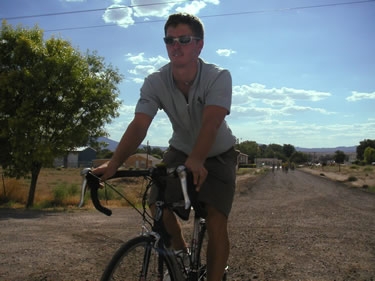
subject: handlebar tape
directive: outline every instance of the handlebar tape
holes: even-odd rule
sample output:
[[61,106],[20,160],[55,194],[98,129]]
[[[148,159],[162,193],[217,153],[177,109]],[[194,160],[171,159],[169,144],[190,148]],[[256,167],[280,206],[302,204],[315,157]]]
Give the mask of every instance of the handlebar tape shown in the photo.
[[101,205],[101,204],[98,198],[98,190],[100,187],[100,182],[99,178],[98,178],[91,173],[88,173],[86,176],[88,182],[88,186],[89,186],[91,190],[90,195],[91,193],[91,199],[96,209],[101,212],[108,216],[111,216],[112,212],[111,210]]

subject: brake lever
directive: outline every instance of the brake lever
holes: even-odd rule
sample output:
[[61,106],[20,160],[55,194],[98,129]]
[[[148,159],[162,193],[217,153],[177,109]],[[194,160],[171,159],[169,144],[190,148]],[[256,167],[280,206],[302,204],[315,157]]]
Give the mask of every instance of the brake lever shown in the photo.
[[91,168],[85,168],[81,170],[80,174],[82,177],[81,194],[80,201],[78,207],[80,208],[82,207],[84,203],[84,199],[87,188],[87,180],[86,176],[91,170]]
[[176,171],[180,179],[182,191],[183,193],[185,205],[185,208],[186,210],[190,208],[191,206],[191,202],[188,194],[187,187],[187,176],[186,167],[182,165],[177,167]]

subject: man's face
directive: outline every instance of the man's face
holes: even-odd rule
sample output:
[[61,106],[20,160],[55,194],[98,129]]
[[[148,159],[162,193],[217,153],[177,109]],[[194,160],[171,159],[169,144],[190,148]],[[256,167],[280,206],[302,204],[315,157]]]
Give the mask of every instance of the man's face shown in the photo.
[[[166,44],[168,55],[171,62],[175,66],[183,66],[187,65],[192,62],[196,63],[197,59],[198,58],[203,47],[203,40],[191,39],[191,36],[195,38],[193,33],[189,26],[185,24],[180,24],[175,27],[170,27],[167,29],[166,38],[175,38],[184,37],[180,40],[182,43],[174,41],[170,44]],[[183,43],[189,41],[189,43],[185,44]]]

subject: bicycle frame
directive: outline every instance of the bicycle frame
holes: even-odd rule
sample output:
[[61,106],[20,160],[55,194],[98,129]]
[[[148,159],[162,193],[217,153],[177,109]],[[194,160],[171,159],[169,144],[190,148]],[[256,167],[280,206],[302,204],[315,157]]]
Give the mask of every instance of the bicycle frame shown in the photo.
[[[169,249],[168,233],[165,230],[162,218],[164,209],[166,204],[160,197],[155,204],[156,210],[152,223],[148,221],[145,215],[145,203],[142,204],[144,210],[142,214],[133,204],[133,206],[142,216],[144,222],[142,226],[142,235],[153,237],[155,242],[154,247],[159,252],[160,256],[159,264],[162,267],[162,255],[172,257],[172,263],[177,265],[177,261],[173,251]],[[184,269],[177,273],[177,280],[198,280],[202,274],[206,275],[206,266],[202,270],[200,263],[201,263],[200,256],[203,239],[206,229],[205,220],[198,215],[197,211],[193,207],[194,213],[194,221],[190,247],[190,265],[188,270],[183,273]],[[83,178],[81,196],[79,207],[83,207],[85,193],[88,185],[91,190],[91,199],[96,209],[109,216],[112,214],[111,210],[101,205],[97,193],[100,186],[100,179],[91,172],[91,169],[87,168],[80,171]],[[160,175],[153,169],[148,170],[135,170],[119,171],[110,179],[121,177],[145,177],[148,181],[148,187],[155,180],[156,184],[160,184],[157,179]],[[166,172],[171,173],[176,172],[180,179],[182,191],[184,196],[184,208],[191,208],[191,203],[188,191],[188,184],[192,183],[188,181],[186,169],[183,165]],[[124,196],[111,185],[107,185],[113,190],[128,201]],[[149,262],[145,258],[143,272],[147,267]],[[146,227],[146,221],[151,226],[151,230]],[[159,268],[159,273],[162,274],[164,268]],[[145,194],[148,192],[146,188]],[[142,274],[146,274],[144,271]]]

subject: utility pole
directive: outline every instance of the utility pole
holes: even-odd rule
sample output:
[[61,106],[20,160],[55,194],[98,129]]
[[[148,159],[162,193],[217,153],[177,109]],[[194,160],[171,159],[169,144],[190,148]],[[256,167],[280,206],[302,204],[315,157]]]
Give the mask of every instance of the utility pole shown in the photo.
[[146,169],[148,169],[148,160],[149,156],[148,158],[149,152],[149,141],[147,141],[146,152]]

